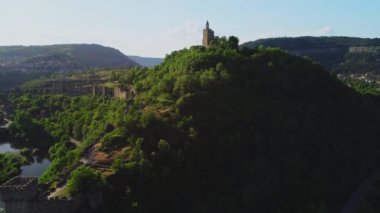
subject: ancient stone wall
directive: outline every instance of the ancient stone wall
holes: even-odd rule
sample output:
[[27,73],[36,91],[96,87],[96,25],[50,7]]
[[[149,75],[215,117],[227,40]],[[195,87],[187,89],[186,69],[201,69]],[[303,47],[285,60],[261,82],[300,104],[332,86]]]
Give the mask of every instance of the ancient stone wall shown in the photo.
[[380,46],[357,46],[355,47],[350,47],[349,50],[350,53],[379,53],[380,51]]
[[37,178],[20,177],[16,177],[11,179],[2,185],[0,188],[1,199],[6,202],[6,201],[11,200],[34,200],[37,194],[38,186]]
[[17,177],[11,179],[0,187],[0,198],[4,201],[6,213],[75,213],[79,210],[86,212],[86,211],[90,212],[95,209],[101,208],[103,204],[103,199],[102,192],[96,192],[84,194],[80,194],[72,198],[64,199],[49,199],[38,196],[38,187],[37,178],[28,177]]
[[103,198],[102,193],[98,192],[100,193],[81,194],[73,198],[67,199],[48,199],[22,200],[9,200],[5,201],[5,209],[7,213],[67,213],[75,213],[79,211],[83,212],[83,209],[89,212],[93,210],[101,208],[103,204]]
[[122,89],[118,87],[114,88],[114,97],[121,99],[127,99],[128,95],[128,91],[124,89]]
[[5,209],[7,213],[37,213],[35,212],[42,213],[75,213],[75,208],[74,201],[72,200],[42,200],[28,201],[24,201],[18,200],[20,201],[6,201],[5,204]]

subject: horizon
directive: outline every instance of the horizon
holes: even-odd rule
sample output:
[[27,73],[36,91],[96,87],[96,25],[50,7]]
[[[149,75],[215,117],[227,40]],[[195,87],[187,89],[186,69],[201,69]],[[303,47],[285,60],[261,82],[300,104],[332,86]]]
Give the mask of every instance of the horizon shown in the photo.
[[380,2],[368,1],[349,3],[342,0],[328,1],[285,0],[281,2],[256,0],[249,2],[242,0],[231,2],[224,0],[217,2],[196,0],[191,2],[167,0],[162,0],[152,3],[145,0],[138,2],[130,0],[111,0],[107,2],[84,0],[80,2],[68,0],[28,2],[27,0],[0,0],[2,4],[0,11],[0,25],[3,29],[0,33],[0,46],[30,46],[72,44],[97,44],[118,49],[126,55],[162,58],[173,51],[196,45],[200,45],[202,41],[202,31],[207,20],[217,36],[235,36],[239,38],[241,43],[264,38],[314,36],[338,36],[368,38],[378,38],[380,34],[380,25],[374,21],[380,18],[376,8],[380,8]]
[[[117,47],[109,46],[96,43],[51,43],[53,44],[49,44],[39,45],[38,44],[32,45],[0,45],[0,47],[38,47],[42,46],[69,45],[99,45],[104,47],[116,49],[122,53],[126,56],[150,58],[164,59],[167,56],[165,55],[161,57],[159,56],[139,55],[129,54],[125,53]],[[361,37],[341,36],[281,36],[277,37],[274,37],[260,38],[253,40],[242,42],[240,41],[239,45],[248,42],[255,41],[263,39],[267,39],[288,38],[293,38],[312,37],[321,38],[325,37],[329,38],[338,37],[355,38],[364,39],[380,39],[380,37],[372,37],[374,38],[366,37]],[[200,46],[203,44],[194,44],[194,46],[198,45]],[[186,47],[184,47],[181,49],[191,47],[190,46]],[[166,54],[170,54],[170,51],[169,53]],[[176,49],[179,50],[181,50],[180,49]],[[177,50],[172,50],[175,51]]]

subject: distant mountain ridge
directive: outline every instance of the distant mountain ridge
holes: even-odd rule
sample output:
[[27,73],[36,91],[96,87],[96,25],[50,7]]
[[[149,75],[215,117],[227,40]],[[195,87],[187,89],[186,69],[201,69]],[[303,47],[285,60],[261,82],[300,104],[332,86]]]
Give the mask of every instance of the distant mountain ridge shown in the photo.
[[242,47],[255,48],[261,45],[268,47],[275,47],[283,49],[289,52],[289,53],[301,56],[306,56],[319,62],[333,73],[344,73],[348,74],[355,73],[353,74],[367,73],[380,74],[380,38],[371,39],[365,38],[343,37],[284,37],[282,38],[276,38],[262,39],[245,43],[241,45]]
[[130,59],[120,51],[116,49],[95,44],[65,44],[61,45],[31,46],[0,46],[0,71],[43,72],[63,72],[83,70],[94,68],[110,68],[126,66],[140,66],[139,64]]
[[147,67],[153,67],[157,65],[162,63],[165,60],[162,58],[147,57],[135,56],[127,56],[131,59],[141,65]]

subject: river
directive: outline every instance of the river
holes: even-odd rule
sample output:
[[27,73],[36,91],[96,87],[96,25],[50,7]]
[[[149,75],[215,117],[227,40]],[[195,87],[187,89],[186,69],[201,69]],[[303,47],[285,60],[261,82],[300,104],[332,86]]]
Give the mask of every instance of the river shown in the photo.
[[[50,163],[50,159],[46,156],[42,155],[37,155],[32,157],[34,158],[32,159],[31,159],[29,164],[21,167],[21,176],[40,176],[46,169]],[[16,152],[20,151],[20,150],[25,147],[17,147],[8,142],[0,142],[0,153],[12,152]]]
[[[45,155],[35,155],[37,156],[33,156],[28,165],[23,165],[21,168],[21,176],[40,176],[46,170],[50,163],[50,159]],[[20,150],[25,147],[18,147],[11,144],[13,143],[7,142],[0,142],[0,155],[1,153],[12,152],[16,152],[20,151]],[[3,207],[3,204],[0,199],[0,212]]]

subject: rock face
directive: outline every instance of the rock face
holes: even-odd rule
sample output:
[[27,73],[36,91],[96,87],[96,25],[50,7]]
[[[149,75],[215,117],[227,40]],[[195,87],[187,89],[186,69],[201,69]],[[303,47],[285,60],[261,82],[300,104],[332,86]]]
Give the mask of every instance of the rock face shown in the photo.
[[279,38],[261,39],[256,41],[248,42],[242,45],[242,47],[255,48],[261,45],[268,47],[274,47],[283,49],[292,54],[308,57],[320,63],[329,70],[334,73],[359,74],[367,73],[380,74],[380,39],[369,39],[345,37],[298,37],[296,38]]
[[5,209],[7,213],[37,213],[35,212],[44,213],[75,213],[80,211],[84,213],[93,211],[93,210],[101,208],[103,201],[102,192],[87,194],[80,194],[72,198],[62,199],[48,199],[40,194],[44,194],[39,191],[37,177],[15,177],[0,186],[0,193],[2,201],[5,203]]

